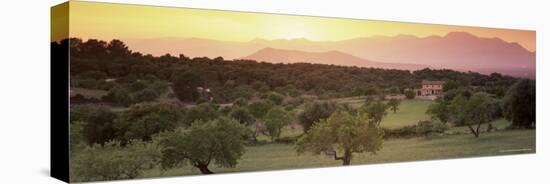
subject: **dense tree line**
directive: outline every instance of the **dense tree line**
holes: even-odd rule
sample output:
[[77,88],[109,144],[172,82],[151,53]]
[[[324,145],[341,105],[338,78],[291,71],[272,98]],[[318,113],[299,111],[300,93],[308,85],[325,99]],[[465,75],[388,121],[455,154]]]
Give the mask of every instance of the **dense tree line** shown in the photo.
[[[302,94],[318,95],[322,97],[338,97],[362,95],[403,93],[408,89],[418,88],[422,80],[444,80],[459,85],[477,86],[477,90],[493,94],[502,97],[516,79],[498,74],[485,75],[471,72],[466,73],[449,70],[439,70],[425,69],[413,72],[402,70],[367,68],[302,63],[290,64],[277,64],[245,60],[226,60],[221,57],[213,58],[200,57],[190,58],[184,55],[172,56],[168,54],[157,57],[130,51],[126,45],[120,40],[113,40],[108,42],[92,39],[85,41],[74,37],[70,41],[71,56],[71,86],[76,87],[92,88],[110,90],[114,85],[107,83],[104,79],[116,79],[116,84],[123,84],[149,78],[172,82],[177,97],[183,101],[197,101],[201,95],[196,91],[196,87],[202,87],[210,89],[215,103],[232,102],[240,97],[249,98],[256,92],[276,91],[281,94],[291,96]],[[145,91],[135,95],[145,99],[152,96],[153,91]],[[58,44],[53,41],[52,45]]]

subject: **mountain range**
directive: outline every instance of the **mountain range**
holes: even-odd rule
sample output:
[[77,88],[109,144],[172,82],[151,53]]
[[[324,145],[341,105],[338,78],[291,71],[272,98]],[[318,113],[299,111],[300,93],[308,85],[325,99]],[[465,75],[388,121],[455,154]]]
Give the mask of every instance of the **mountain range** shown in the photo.
[[142,39],[128,39],[124,40],[132,50],[155,55],[162,55],[168,53],[175,55],[184,54],[191,57],[216,57],[221,56],[227,59],[236,59],[240,58],[279,63],[311,62],[315,63],[353,66],[387,68],[414,70],[426,67],[437,69],[451,69],[461,71],[472,71],[487,74],[495,72],[518,77],[535,78],[535,71],[536,53],[528,50],[517,43],[507,42],[499,38],[488,38],[480,37],[464,32],[451,32],[443,36],[434,36],[420,37],[408,35],[364,37],[338,41],[314,41],[306,39],[280,39],[274,40],[256,39],[246,42],[221,41],[197,38],[164,38]]
[[346,66],[370,67],[377,68],[407,70],[417,70],[429,67],[428,65],[396,63],[389,63],[373,61],[361,58],[338,51],[314,52],[291,50],[268,48],[264,48],[248,56],[239,59],[246,59],[260,61],[266,61],[276,63],[304,63],[331,64]]

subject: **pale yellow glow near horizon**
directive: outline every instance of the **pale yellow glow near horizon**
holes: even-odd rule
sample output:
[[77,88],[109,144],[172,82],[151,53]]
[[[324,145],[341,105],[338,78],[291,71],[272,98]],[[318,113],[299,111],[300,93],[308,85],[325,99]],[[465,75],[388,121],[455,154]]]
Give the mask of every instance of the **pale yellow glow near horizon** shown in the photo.
[[93,38],[105,40],[118,39],[167,38],[201,38],[225,41],[248,41],[258,38],[270,40],[277,39],[292,39],[303,38],[316,41],[334,41],[379,35],[392,36],[403,34],[424,37],[434,35],[442,36],[453,31],[465,31],[480,37],[486,37],[490,38],[497,37],[508,42],[516,42],[531,51],[536,51],[535,32],[531,31],[454,26],[364,20],[284,15],[193,9],[101,3],[70,1],[70,37]]

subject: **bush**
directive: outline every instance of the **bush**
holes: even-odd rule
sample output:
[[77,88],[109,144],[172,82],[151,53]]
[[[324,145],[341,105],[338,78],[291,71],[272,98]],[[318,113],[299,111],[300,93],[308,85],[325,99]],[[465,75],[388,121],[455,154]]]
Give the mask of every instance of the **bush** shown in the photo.
[[235,106],[239,106],[243,107],[248,105],[248,100],[244,98],[239,98],[233,102],[234,107]]
[[417,136],[417,132],[416,129],[417,129],[416,125],[410,125],[402,127],[392,129],[388,128],[383,128],[384,134],[384,138],[388,139],[389,138],[408,138]]
[[412,90],[406,90],[405,93],[405,97],[408,99],[414,99],[416,95],[414,91]]
[[443,133],[450,128],[447,125],[440,122],[426,121],[419,121],[416,127],[416,133],[419,135],[428,136],[435,133]]
[[292,98],[284,102],[283,105],[286,108],[284,109],[290,110],[297,107],[298,106],[304,103],[305,101],[305,99],[301,97],[295,97],[293,98]]
[[130,93],[130,91],[123,87],[119,86],[114,86],[108,93],[106,97],[105,95],[106,100],[110,101],[118,105],[125,106],[126,106],[130,105],[133,101],[133,99]]
[[275,92],[272,92],[268,94],[267,99],[274,103],[276,105],[281,105],[284,99],[284,96],[280,94]]
[[138,91],[135,93],[134,93],[133,97],[134,103],[138,103],[142,102],[153,101],[157,98],[159,97],[159,93],[158,95],[155,90],[149,88],[145,88],[145,89]]

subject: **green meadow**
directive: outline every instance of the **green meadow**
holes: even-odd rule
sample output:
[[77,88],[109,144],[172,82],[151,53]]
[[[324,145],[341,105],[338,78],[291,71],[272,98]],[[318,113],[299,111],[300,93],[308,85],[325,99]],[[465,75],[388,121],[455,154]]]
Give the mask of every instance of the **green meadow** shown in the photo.
[[[535,153],[536,149],[535,138],[536,130],[504,130],[511,123],[503,119],[491,122],[497,131],[482,134],[479,138],[475,138],[466,127],[451,127],[447,134],[427,138],[423,137],[400,139],[388,139],[384,141],[382,149],[376,154],[354,154],[352,165],[413,161],[445,159],[471,157],[504,155],[526,153]],[[341,166],[341,161],[335,160],[331,157],[323,155],[314,155],[309,153],[297,154],[294,144],[283,144],[273,143],[255,146],[248,146],[245,153],[235,168],[224,168],[211,165],[211,171],[218,173],[226,173],[248,171],[259,171],[308,168],[334,166]],[[403,100],[397,113],[389,112],[381,125],[388,128],[396,128],[413,124],[420,120],[430,119],[424,112],[433,101],[421,100]],[[147,171],[143,177],[192,175],[201,174],[198,170],[190,165],[179,168],[164,170],[157,168]],[[300,135],[302,131],[300,128],[284,127],[282,137],[291,137]],[[259,141],[270,141],[267,136],[259,136]],[[481,127],[486,128],[487,124]],[[361,105],[356,103],[356,107]]]
[[[526,153],[535,153],[536,148],[535,139],[535,130],[512,130],[508,131],[500,131],[482,134],[479,138],[475,138],[470,134],[449,135],[445,136],[429,138],[395,139],[391,139],[384,142],[383,147],[376,155],[370,154],[354,154],[352,165],[415,161],[445,159],[472,157],[504,155]],[[314,155],[307,153],[299,155],[296,152],[293,144],[265,144],[267,145],[247,147],[246,152],[240,160],[235,168],[222,168],[212,165],[211,170],[218,173],[224,173],[248,171],[260,171],[334,166],[341,166],[341,162],[324,155]],[[150,170],[142,177],[194,175],[201,173],[192,166],[186,166],[181,168],[166,170],[156,169]]]

